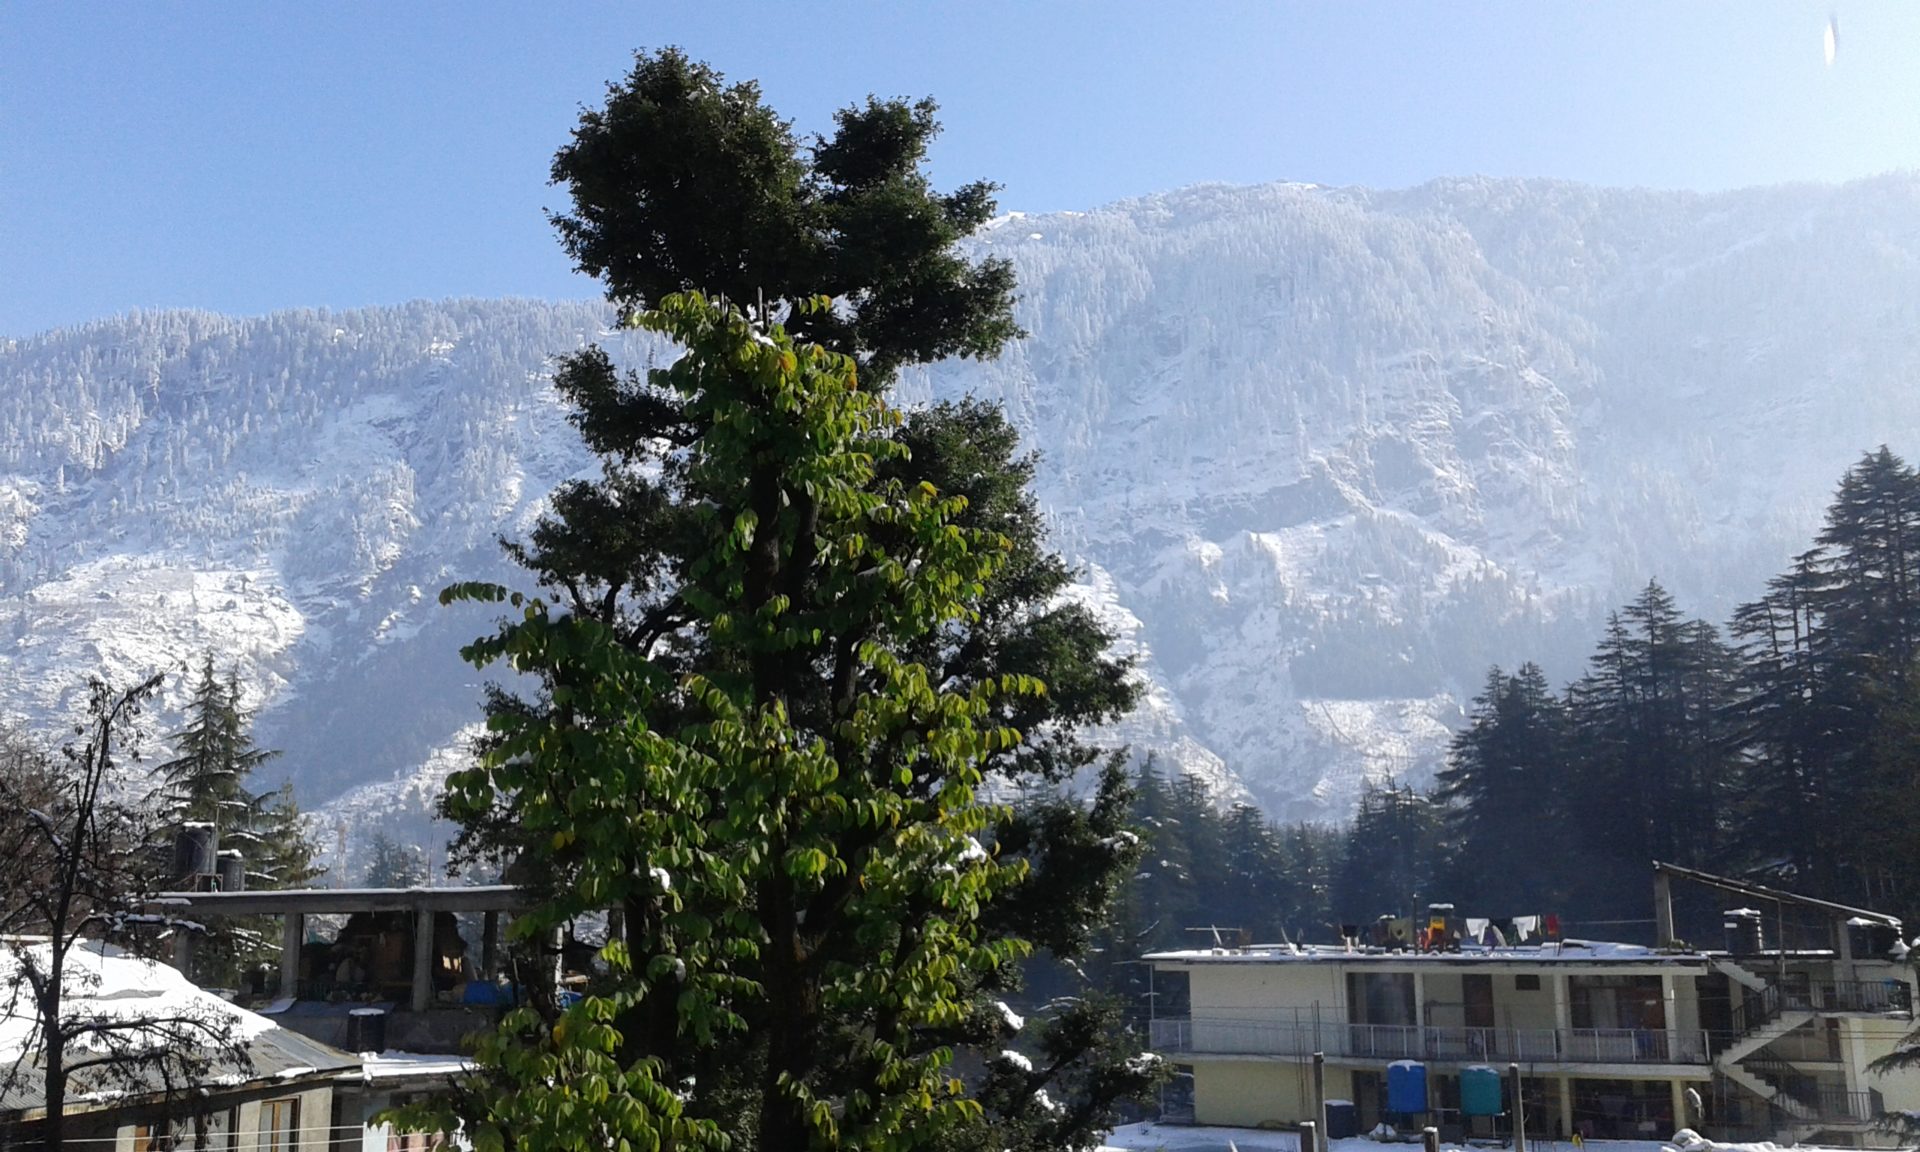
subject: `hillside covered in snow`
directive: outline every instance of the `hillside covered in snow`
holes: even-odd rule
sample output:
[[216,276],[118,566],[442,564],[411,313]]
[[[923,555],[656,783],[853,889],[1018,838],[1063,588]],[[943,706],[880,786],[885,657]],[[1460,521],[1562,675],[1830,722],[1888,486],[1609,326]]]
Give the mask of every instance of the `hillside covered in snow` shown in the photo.
[[[1837,187],[1781,187],[1706,196],[1527,181],[1447,181],[1395,193],[1292,185],[1195,188],[1079,214],[1005,217],[977,241],[1019,267],[1025,340],[993,364],[956,363],[908,374],[899,395],[913,402],[970,391],[1003,401],[1043,458],[1039,488],[1059,546],[1086,570],[1078,593],[1106,613],[1152,683],[1144,707],[1114,733],[1284,817],[1339,817],[1369,776],[1425,780],[1488,663],[1540,659],[1557,679],[1575,674],[1608,608],[1658,576],[1691,612],[1719,619],[1807,544],[1834,481],[1866,447],[1920,454],[1920,178],[1900,175]],[[368,820],[421,801],[419,788],[383,782],[447,770],[476,711],[477,677],[456,655],[487,619],[434,604],[453,578],[514,579],[494,540],[522,533],[553,484],[592,466],[544,381],[551,355],[608,338],[634,363],[648,355],[599,305],[462,301],[239,319],[187,312],[144,313],[0,343],[0,711],[39,721],[75,706],[85,677],[183,665],[208,648],[240,666],[270,744],[310,805],[330,800]]]

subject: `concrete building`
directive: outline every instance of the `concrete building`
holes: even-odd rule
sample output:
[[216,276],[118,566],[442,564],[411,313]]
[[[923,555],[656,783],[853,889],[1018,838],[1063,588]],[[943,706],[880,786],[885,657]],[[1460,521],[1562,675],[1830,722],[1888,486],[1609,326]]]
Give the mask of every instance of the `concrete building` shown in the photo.
[[[1920,1074],[1875,1074],[1869,1065],[1898,1046],[1911,1029],[1915,979],[1890,917],[1672,869],[1659,874],[1664,947],[1572,940],[1505,946],[1446,940],[1428,949],[1371,945],[1215,947],[1150,954],[1161,999],[1187,1002],[1183,1014],[1153,1020],[1152,1047],[1191,1075],[1193,1121],[1210,1125],[1290,1126],[1313,1117],[1311,1056],[1324,1054],[1326,1096],[1352,1102],[1360,1131],[1391,1121],[1385,1089],[1391,1064],[1415,1061],[1428,1085],[1426,1123],[1438,1123],[1448,1135],[1471,1135],[1472,1124],[1460,1114],[1462,1071],[1519,1065],[1527,1131],[1554,1138],[1665,1138],[1684,1126],[1725,1138],[1873,1144],[1875,1122],[1889,1111],[1920,1109]],[[1761,903],[1787,904],[1831,926],[1829,947],[1767,947],[1744,919],[1735,917],[1741,938],[1727,951],[1695,950],[1672,940],[1669,882],[1675,876]]]
[[[280,962],[258,994],[243,993],[240,1000],[271,1016],[283,1026],[350,1051],[390,1049],[434,1053],[469,1051],[469,1036],[492,1025],[499,1005],[493,982],[499,971],[502,918],[526,907],[526,896],[515,886],[499,885],[396,889],[317,889],[241,891],[178,891],[159,894],[148,908],[153,914],[213,923],[244,917],[278,917],[280,924]],[[175,967],[191,971],[192,933],[175,936]],[[457,930],[459,916],[478,917],[480,939],[471,948]],[[342,923],[331,939],[317,939],[308,929],[325,917]],[[376,1020],[378,1037],[368,1037],[358,1026]]]

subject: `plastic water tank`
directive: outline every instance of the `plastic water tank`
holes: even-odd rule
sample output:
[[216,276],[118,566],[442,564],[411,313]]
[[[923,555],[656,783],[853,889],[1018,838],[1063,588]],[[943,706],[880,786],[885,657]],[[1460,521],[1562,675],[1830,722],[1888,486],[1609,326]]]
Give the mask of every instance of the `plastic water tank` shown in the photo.
[[1460,1074],[1461,1112],[1463,1116],[1498,1116],[1504,1111],[1501,1073],[1489,1066],[1470,1066],[1463,1069]]
[[1387,1112],[1396,1115],[1422,1114],[1428,1111],[1428,1090],[1426,1070],[1421,1062],[1407,1060],[1391,1063],[1387,1070]]

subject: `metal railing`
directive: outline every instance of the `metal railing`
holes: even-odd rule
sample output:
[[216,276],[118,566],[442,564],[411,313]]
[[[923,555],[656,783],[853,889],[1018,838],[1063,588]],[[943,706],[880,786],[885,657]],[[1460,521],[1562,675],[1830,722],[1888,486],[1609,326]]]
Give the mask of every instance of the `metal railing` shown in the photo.
[[1877,1122],[1884,1114],[1883,1104],[1876,1093],[1869,1091],[1851,1091],[1835,1088],[1820,1088],[1810,1093],[1795,1093],[1794,1098],[1804,1107],[1809,1108],[1815,1120],[1824,1123],[1868,1124]]
[[1911,988],[1904,981],[1884,981],[1825,981],[1800,987],[1771,984],[1761,992],[1750,991],[1735,1005],[1733,1035],[1745,1035],[1772,1022],[1784,1012],[1813,1012],[1912,1013]]
[[1244,1018],[1194,1017],[1155,1020],[1151,1028],[1152,1048],[1163,1053],[1195,1052],[1304,1057],[1317,1051],[1341,1057],[1388,1060],[1417,1059],[1451,1063],[1498,1062],[1576,1064],[1708,1064],[1707,1033],[1699,1030],[1604,1029],[1515,1029],[1322,1023],[1318,1025]]
[[[1911,989],[1904,981],[1884,981],[1841,981],[1823,982],[1813,986],[1812,1008],[1817,1011],[1885,1013],[1912,1013]],[[1790,994],[1789,1002],[1796,998]]]

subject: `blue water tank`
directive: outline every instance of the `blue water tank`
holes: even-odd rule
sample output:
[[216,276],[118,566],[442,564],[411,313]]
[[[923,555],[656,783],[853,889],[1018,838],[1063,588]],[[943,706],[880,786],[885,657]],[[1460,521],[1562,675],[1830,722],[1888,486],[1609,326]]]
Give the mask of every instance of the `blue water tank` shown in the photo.
[[1396,1115],[1421,1114],[1428,1111],[1428,1091],[1426,1069],[1421,1062],[1406,1060],[1390,1064],[1387,1071],[1387,1112]]
[[1462,1069],[1460,1076],[1461,1102],[1460,1110],[1464,1117],[1497,1116],[1504,1112],[1501,1074],[1495,1068],[1484,1066],[1472,1066]]

